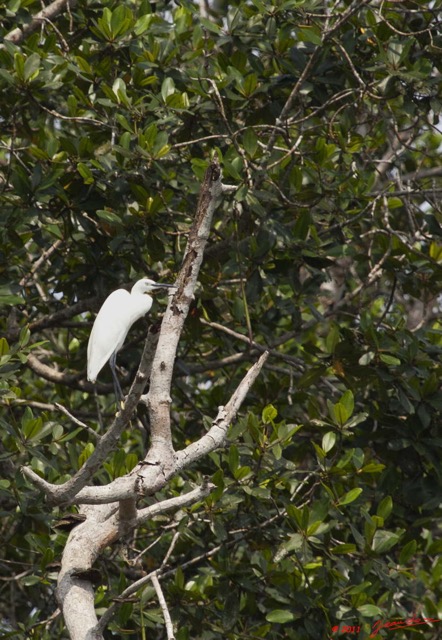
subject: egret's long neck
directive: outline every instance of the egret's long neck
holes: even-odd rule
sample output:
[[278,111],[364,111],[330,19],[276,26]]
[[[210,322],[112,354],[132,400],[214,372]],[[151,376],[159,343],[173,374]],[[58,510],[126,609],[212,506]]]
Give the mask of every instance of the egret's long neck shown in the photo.
[[145,285],[141,282],[136,282],[133,286],[131,290],[131,294],[140,295],[145,294],[146,292]]

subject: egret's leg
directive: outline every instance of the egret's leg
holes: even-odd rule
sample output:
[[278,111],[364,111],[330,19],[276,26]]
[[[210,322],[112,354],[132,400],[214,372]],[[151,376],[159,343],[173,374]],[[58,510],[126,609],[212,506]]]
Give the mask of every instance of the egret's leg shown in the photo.
[[116,399],[116,404],[119,409],[123,407],[124,403],[124,397],[118,378],[116,370],[116,352],[114,352],[110,358],[109,362],[112,373],[113,380],[114,386],[114,391]]

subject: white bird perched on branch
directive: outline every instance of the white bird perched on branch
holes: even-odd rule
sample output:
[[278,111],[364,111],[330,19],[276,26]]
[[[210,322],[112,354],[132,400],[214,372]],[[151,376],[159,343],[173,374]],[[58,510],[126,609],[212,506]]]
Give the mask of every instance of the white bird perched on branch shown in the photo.
[[148,293],[161,289],[175,289],[174,285],[161,284],[147,278],[143,278],[135,283],[130,293],[124,289],[119,289],[110,294],[105,300],[96,317],[89,339],[87,353],[87,379],[94,383],[99,373],[107,361],[109,361],[113,378],[116,397],[121,400],[123,395],[116,372],[116,356],[123,344],[129,330],[134,323],[151,309],[153,299]]

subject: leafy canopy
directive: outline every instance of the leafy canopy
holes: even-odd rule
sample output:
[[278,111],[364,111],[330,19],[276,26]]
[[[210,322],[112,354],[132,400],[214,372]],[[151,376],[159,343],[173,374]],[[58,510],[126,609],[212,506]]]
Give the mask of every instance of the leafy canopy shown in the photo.
[[[174,480],[159,498],[178,494],[207,474],[218,487],[202,505],[152,522],[138,533],[125,552],[114,548],[98,562],[104,579],[96,594],[100,612],[133,580],[161,563],[176,535],[164,587],[178,638],[325,638],[338,624],[370,626],[376,618],[441,617],[440,502],[441,349],[440,296],[442,258],[440,145],[441,3],[305,0],[196,3],[186,0],[179,3],[81,0],[16,40],[4,36],[29,23],[41,8],[40,2],[11,0],[0,7],[2,120],[0,135],[1,337],[0,342],[2,544],[1,622],[4,637],[62,638],[62,620],[52,620],[56,567],[67,535],[50,527],[59,517],[20,473],[20,464],[29,465],[51,482],[64,482],[94,450],[94,435],[58,410],[58,402],[93,431],[100,432],[96,401],[85,384],[86,345],[94,313],[108,292],[145,274],[172,282],[182,256],[202,177],[213,152],[219,155],[225,182],[234,187],[218,211],[201,274],[201,285],[179,350],[173,400],[175,447],[199,438],[257,353],[247,338],[272,349],[272,358],[249,396],[246,411],[230,432],[230,446]],[[110,625],[110,637],[140,637],[140,631],[163,636],[163,619],[152,587],[144,587],[136,602],[124,602]],[[134,467],[144,446],[141,430],[131,430],[95,479],[104,484]],[[128,383],[137,367],[145,328],[140,323],[118,358]],[[97,393],[104,424],[113,414],[110,376],[104,372]],[[427,637],[429,626],[414,627],[414,637]],[[245,341],[208,323],[218,323],[244,337]],[[408,638],[410,631],[397,629],[394,638]]]

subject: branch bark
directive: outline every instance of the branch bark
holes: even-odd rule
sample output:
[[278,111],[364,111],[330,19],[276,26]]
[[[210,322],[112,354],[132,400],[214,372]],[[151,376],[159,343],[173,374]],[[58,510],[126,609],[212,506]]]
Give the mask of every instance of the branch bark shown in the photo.
[[168,607],[159,581],[156,573],[154,573],[151,578],[152,583],[156,593],[161,610],[162,610],[165,622],[167,637],[168,640],[174,640],[174,634],[173,625]]
[[15,44],[19,44],[30,34],[37,30],[44,22],[49,21],[55,18],[67,8],[72,8],[77,4],[77,0],[55,0],[53,2],[35,15],[29,24],[26,24],[21,27],[18,27],[5,36],[5,40]]
[[[87,518],[71,532],[64,551],[58,583],[57,596],[72,640],[100,640],[110,615],[106,616],[98,623],[95,612],[93,582],[99,574],[92,566],[104,548],[124,537],[156,515],[194,503],[205,498],[213,487],[207,480],[198,488],[186,494],[139,509],[137,503],[139,497],[153,494],[164,487],[170,478],[189,465],[225,443],[229,427],[268,356],[266,351],[246,374],[225,406],[220,408],[211,428],[199,441],[178,452],[174,451],[172,444],[170,410],[172,376],[178,343],[193,297],[214,212],[222,192],[220,168],[216,159],[209,167],[202,185],[194,222],[191,229],[175,292],[171,297],[161,325],[160,333],[153,337],[148,335],[138,371],[122,409],[118,412],[109,429],[98,441],[94,452],[79,471],[63,485],[52,485],[28,468],[22,470],[47,496],[51,503],[82,503],[81,511]],[[118,443],[123,430],[127,427],[139,401],[145,401],[149,410],[151,434],[151,446],[145,458],[128,474],[103,487],[90,484],[95,473]],[[173,634],[171,620],[167,619],[167,631],[170,638]],[[150,386],[147,396],[142,396],[149,376]],[[161,605],[165,616],[167,609],[165,602]],[[159,342],[152,360],[157,338]]]
[[170,393],[173,369],[179,340],[193,297],[205,248],[210,232],[213,215],[222,193],[221,172],[218,161],[214,160],[206,172],[201,189],[194,222],[191,229],[183,262],[176,284],[177,290],[164,316],[157,349],[152,366],[151,382],[146,401],[149,412],[151,427],[151,447],[146,462],[153,463],[163,459],[166,473],[168,466],[173,467],[173,450],[170,423],[170,408],[171,400]]

